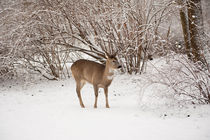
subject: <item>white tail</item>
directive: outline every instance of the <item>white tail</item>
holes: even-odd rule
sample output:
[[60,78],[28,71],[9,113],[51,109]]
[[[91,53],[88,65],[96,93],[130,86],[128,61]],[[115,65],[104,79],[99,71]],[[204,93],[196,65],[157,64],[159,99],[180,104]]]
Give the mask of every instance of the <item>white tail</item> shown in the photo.
[[98,88],[104,88],[104,91],[106,99],[106,107],[109,108],[108,97],[108,88],[111,83],[113,79],[114,72],[112,71],[115,69],[121,68],[121,66],[118,62],[115,56],[116,55],[106,55],[107,57],[106,63],[105,65],[97,63],[96,62],[87,60],[81,59],[77,61],[71,66],[71,70],[74,78],[76,82],[76,90],[79,100],[81,107],[83,108],[85,107],[83,103],[80,91],[86,82],[91,83],[93,86],[95,94],[95,101],[94,108],[97,108]]

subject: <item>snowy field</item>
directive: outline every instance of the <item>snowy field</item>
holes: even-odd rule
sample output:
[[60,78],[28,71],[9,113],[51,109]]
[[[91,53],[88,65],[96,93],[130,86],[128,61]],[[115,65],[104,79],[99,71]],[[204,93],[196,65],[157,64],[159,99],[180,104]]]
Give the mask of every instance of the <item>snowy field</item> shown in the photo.
[[96,109],[93,108],[94,100],[94,95],[92,86],[87,84],[82,90],[83,101],[86,107],[85,109],[80,108],[79,102],[76,95],[75,88],[75,83],[73,78],[59,81],[52,81],[38,80],[23,84],[19,81],[1,83],[0,88],[0,140],[210,140],[210,106],[206,105],[185,105],[179,104],[173,99],[161,96],[161,90],[156,86],[146,88],[144,85],[145,79],[138,75],[122,75],[118,74],[109,88],[109,99],[110,109],[105,108],[105,98],[102,88],[99,93],[98,108]]

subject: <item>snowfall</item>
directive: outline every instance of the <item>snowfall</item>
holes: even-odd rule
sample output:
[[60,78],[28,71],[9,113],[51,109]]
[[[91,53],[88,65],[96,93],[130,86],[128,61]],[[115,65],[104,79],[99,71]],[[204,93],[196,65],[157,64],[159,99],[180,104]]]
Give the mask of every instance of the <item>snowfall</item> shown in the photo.
[[109,89],[109,100],[110,108],[105,108],[105,98],[102,88],[99,92],[98,107],[96,110],[93,106],[94,102],[94,94],[92,85],[86,84],[82,91],[83,102],[86,108],[81,108],[75,90],[75,80],[71,77],[64,80],[54,81],[49,81],[37,78],[32,80],[29,78],[24,80],[20,79],[5,81],[0,83],[0,140],[210,140],[210,105],[183,104],[175,99],[174,96],[169,94],[165,96],[163,88],[159,85],[150,85],[144,75],[136,75],[120,74],[118,71]]

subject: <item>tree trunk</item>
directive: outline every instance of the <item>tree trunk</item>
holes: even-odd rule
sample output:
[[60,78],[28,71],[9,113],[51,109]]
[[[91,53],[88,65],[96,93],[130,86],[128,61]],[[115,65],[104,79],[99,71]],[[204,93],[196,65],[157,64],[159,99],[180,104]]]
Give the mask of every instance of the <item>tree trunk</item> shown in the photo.
[[205,63],[204,60],[204,53],[203,55],[204,46],[206,45],[206,41],[204,32],[203,19],[202,13],[201,0],[177,0],[177,3],[182,6],[184,7],[180,9],[180,16],[183,32],[186,49],[186,52],[189,58],[193,60],[195,62],[202,61],[200,62]]
[[186,52],[188,56],[188,57],[190,60],[192,56],[191,55],[191,48],[190,39],[189,24],[188,16],[186,11],[187,11],[185,4],[186,6],[186,2],[182,0],[177,0],[177,3],[181,6],[183,7],[181,8],[179,14],[180,12],[180,17],[183,33],[184,39]]
[[199,0],[189,0],[187,5],[188,7],[188,17],[189,23],[190,39],[191,45],[193,57],[193,59],[195,62],[199,60],[200,60],[200,55],[201,45],[198,43],[200,43],[199,28],[200,20],[201,16],[199,12],[200,12],[201,9],[199,8],[198,3],[201,1]]

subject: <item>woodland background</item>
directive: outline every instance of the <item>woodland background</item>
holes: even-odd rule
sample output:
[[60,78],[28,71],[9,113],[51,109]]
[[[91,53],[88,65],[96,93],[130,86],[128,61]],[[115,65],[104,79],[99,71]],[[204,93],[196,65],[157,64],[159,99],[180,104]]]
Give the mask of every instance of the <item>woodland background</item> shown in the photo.
[[156,59],[164,57],[171,66],[167,68],[159,69],[157,74],[148,76],[152,83],[161,83],[173,89],[175,94],[180,95],[185,95],[194,99],[200,103],[210,103],[210,82],[209,78],[210,46],[210,0],[0,0],[0,84],[6,80],[29,75],[39,75],[50,80],[54,80],[65,79],[72,76],[69,67],[74,61],[80,58],[85,58],[104,63],[104,52],[113,53],[117,52],[117,56],[122,66],[121,72],[131,74],[140,74],[147,73],[147,64],[149,60]]

